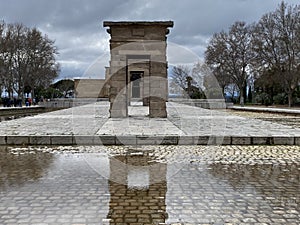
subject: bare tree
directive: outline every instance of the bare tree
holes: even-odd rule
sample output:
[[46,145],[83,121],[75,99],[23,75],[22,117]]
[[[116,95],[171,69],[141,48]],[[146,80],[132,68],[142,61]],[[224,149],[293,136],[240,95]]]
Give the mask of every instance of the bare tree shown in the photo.
[[255,66],[259,73],[263,74],[268,70],[272,71],[275,77],[279,79],[278,81],[282,86],[288,95],[289,106],[292,106],[292,97],[295,90],[298,86],[300,79],[300,5],[292,6],[288,6],[283,1],[275,11],[264,15],[256,25],[253,33],[255,57]]
[[197,62],[198,63],[194,64],[192,76],[195,81],[195,84],[205,96],[205,98],[223,99],[224,97],[223,93],[219,85],[218,81],[214,75],[210,67],[205,63]]
[[249,76],[251,62],[252,56],[253,58],[251,43],[251,27],[247,26],[245,22],[235,22],[230,28],[228,33],[224,32],[219,33],[214,35],[209,44],[207,49],[205,53],[205,60],[207,64],[211,67],[216,77],[220,83],[220,86],[224,89],[227,84],[231,81],[238,86],[240,93],[240,104],[243,105],[244,103],[244,95],[247,84],[247,80]]
[[2,75],[2,83],[4,87],[6,92],[8,93],[8,97],[11,98],[13,94],[14,90],[15,79],[14,60],[14,55],[15,49],[13,37],[14,37],[12,30],[12,26],[7,25],[3,21],[3,25],[4,29],[2,33],[2,48],[1,55],[2,67],[1,71]]
[[184,91],[187,86],[187,77],[191,76],[190,75],[190,73],[191,69],[188,66],[184,65],[177,65],[179,66],[175,66],[172,68],[171,79],[171,85],[180,87]]
[[[4,70],[5,72],[4,65],[5,67],[4,60],[4,32],[5,26],[4,21],[0,21],[0,92],[1,93],[2,93],[4,85],[4,79],[3,81],[4,75]],[[1,95],[0,93],[0,97],[1,97]]]
[[205,53],[205,59],[206,63],[209,67],[211,72],[215,76],[219,83],[223,91],[224,94],[225,90],[225,87],[230,84],[231,78],[230,73],[228,73],[229,69],[227,64],[226,63],[226,58],[224,58],[224,52],[227,51],[227,44],[226,46],[227,34],[224,32],[219,32],[221,33],[214,34],[210,42]]
[[192,72],[192,77],[198,87],[202,90],[206,89],[205,88],[203,82],[204,84],[204,78],[206,75],[211,73],[210,69],[208,68],[206,64],[199,61],[193,65]]
[[37,86],[49,86],[53,79],[58,76],[59,68],[59,64],[57,63],[55,58],[58,53],[53,41],[52,41],[46,36],[42,36],[41,32],[34,28],[32,29],[28,28],[21,24],[6,24],[3,22],[0,26],[1,41],[0,56],[0,77],[2,86],[4,86],[10,98],[16,92],[20,98],[22,98],[26,87],[33,91]]
[[26,74],[27,61],[26,59],[27,55],[26,48],[26,37],[28,30],[29,29],[22,24],[10,24],[9,26],[8,24],[8,29],[11,36],[10,36],[8,52],[10,53],[11,60],[9,65],[10,69],[10,74],[13,78],[13,86],[14,92],[16,92],[17,93],[19,97],[23,98],[24,89],[25,87],[24,82],[25,84],[25,79],[24,75]]
[[171,77],[170,87],[178,93],[179,93],[186,97],[195,98],[205,98],[203,82],[205,74],[204,75],[203,66],[204,65],[199,62],[198,62],[193,65],[190,66],[186,65],[179,65],[173,68],[172,72]]
[[58,75],[59,69],[59,64],[55,62],[55,57],[58,53],[57,49],[54,45],[54,41],[50,40],[47,36],[42,36],[42,33],[35,28],[32,28],[27,34],[26,42],[27,52],[27,58],[26,77],[24,78],[25,82],[25,86],[30,87],[32,93],[36,87],[45,87],[49,85]]

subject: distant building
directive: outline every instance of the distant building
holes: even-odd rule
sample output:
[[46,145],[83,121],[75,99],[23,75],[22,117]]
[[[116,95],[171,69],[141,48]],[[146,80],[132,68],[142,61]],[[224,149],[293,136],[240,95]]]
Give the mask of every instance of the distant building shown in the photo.
[[92,79],[84,78],[80,78],[78,79],[74,79],[75,85],[75,97],[78,98],[107,98],[108,96],[108,86],[105,79]]
[[75,97],[78,98],[108,98],[109,86],[108,82],[109,80],[109,67],[106,67],[105,78],[106,79],[101,79],[81,78],[76,78],[74,79],[75,93]]

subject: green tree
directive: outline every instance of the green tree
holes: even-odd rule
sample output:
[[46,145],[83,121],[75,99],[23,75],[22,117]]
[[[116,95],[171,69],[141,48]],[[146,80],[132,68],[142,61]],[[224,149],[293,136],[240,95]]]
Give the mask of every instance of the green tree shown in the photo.
[[272,71],[273,78],[271,79],[276,81],[284,89],[288,96],[288,103],[290,107],[293,103],[293,94],[298,86],[300,79],[300,5],[292,6],[288,6],[286,3],[282,2],[277,9],[273,12],[263,15],[259,22],[255,26],[253,34],[253,48],[255,52],[255,67],[260,75],[263,76],[268,71]]
[[62,93],[64,98],[68,96],[73,95],[73,94],[75,90],[75,88],[74,81],[69,79],[62,79],[51,85],[51,87],[56,89]]
[[63,97],[63,93],[62,93],[58,90],[52,87],[47,87],[49,88],[44,89],[39,92],[39,96],[40,94],[44,99],[48,99],[59,98]]

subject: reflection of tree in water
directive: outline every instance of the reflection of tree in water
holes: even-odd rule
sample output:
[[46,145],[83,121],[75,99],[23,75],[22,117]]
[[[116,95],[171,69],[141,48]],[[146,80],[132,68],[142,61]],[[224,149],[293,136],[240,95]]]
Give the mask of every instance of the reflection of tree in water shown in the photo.
[[274,203],[280,203],[280,205],[295,205],[299,204],[300,194],[300,178],[299,165],[295,164],[285,165],[281,164],[275,165],[264,164],[264,165],[259,164],[255,165],[235,164],[226,164],[216,163],[209,166],[211,174],[220,179],[226,181],[236,190],[244,191],[248,186],[254,187],[257,192],[261,194],[263,198],[266,198],[270,200]]
[[[151,159],[148,154],[144,153],[143,155],[137,156],[132,156],[128,155],[124,156],[116,156],[110,160],[110,176],[109,187],[111,196],[110,199],[108,219],[110,219],[110,224],[155,224],[164,223],[167,218],[165,198],[167,190],[166,176],[167,170],[167,164],[149,163]],[[135,178],[130,178],[130,173],[135,170],[134,174],[138,176],[138,172],[142,172],[142,176],[145,176],[145,170],[148,174],[148,182],[145,182],[142,188],[136,188],[128,181]],[[146,169],[145,166],[151,166]],[[124,164],[120,166],[123,162]]]
[[52,154],[40,152],[32,153],[23,152],[23,154],[13,154],[9,152],[5,148],[1,148],[0,151],[0,191],[14,186],[19,186],[23,185],[27,182],[36,180],[42,177],[49,167],[53,160],[53,156]]

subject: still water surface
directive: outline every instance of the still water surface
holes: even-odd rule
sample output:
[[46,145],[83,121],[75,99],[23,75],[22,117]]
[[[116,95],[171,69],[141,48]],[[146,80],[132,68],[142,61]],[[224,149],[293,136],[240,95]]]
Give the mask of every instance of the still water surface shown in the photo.
[[113,154],[100,151],[95,153],[69,152],[60,153],[48,151],[1,148],[0,153],[0,224],[157,224],[161,223],[170,224],[265,224],[300,224],[300,163],[294,160],[290,162],[288,158],[271,164],[267,159],[258,163],[238,163],[225,163],[221,161],[209,161],[197,160],[197,156],[190,155],[188,160],[174,160],[169,162],[162,157],[158,157],[150,151]]

